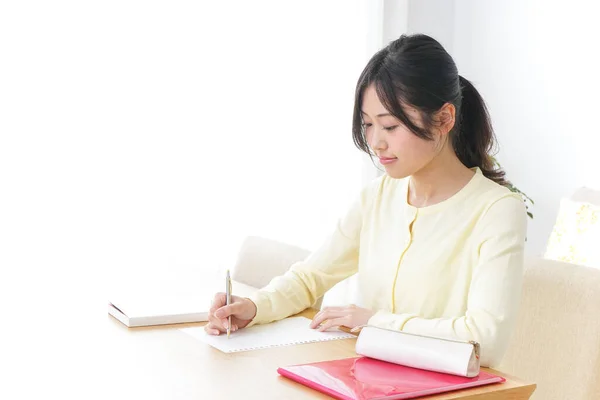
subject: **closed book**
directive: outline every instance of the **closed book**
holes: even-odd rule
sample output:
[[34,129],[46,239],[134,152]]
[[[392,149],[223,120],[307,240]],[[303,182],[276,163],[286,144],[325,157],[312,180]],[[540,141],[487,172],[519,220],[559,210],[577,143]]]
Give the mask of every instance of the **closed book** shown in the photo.
[[412,399],[420,397],[497,383],[506,381],[503,377],[480,371],[477,376],[472,378],[414,368],[367,357],[356,357],[344,359],[304,364],[278,368],[278,374],[340,400],[391,400]]

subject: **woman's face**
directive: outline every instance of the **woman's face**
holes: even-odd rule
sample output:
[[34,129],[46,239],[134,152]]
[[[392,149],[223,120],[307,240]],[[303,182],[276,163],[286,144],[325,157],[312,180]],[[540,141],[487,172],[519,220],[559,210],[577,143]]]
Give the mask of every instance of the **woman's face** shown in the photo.
[[[372,150],[377,156],[390,177],[400,179],[414,174],[430,163],[437,154],[439,149],[438,141],[422,139],[415,135],[399,120],[392,116],[379,99],[374,86],[370,85],[364,92],[362,107],[362,114],[367,142]],[[405,111],[414,124],[423,128],[421,114],[412,107],[406,107]]]

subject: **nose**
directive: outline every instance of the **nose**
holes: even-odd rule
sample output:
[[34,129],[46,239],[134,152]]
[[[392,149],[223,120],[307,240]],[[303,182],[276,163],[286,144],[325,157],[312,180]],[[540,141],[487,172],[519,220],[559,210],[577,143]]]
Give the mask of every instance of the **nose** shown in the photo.
[[377,151],[382,151],[387,149],[387,144],[384,139],[382,130],[377,127],[373,126],[368,139],[370,147],[374,150]]

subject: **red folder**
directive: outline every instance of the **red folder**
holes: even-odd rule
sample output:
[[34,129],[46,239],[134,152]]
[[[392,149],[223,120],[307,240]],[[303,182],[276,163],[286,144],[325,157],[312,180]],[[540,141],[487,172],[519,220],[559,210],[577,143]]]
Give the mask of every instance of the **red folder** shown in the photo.
[[366,357],[344,359],[291,366],[279,368],[278,373],[283,376],[336,398],[344,400],[409,399],[495,383],[505,382],[505,378],[481,371],[477,377],[469,378],[412,368]]

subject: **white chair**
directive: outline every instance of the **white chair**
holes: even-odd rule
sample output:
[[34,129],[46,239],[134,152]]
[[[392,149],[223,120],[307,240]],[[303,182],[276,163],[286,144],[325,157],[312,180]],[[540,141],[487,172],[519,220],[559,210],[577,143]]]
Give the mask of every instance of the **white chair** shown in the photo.
[[550,400],[600,400],[600,270],[594,268],[538,258],[526,259],[526,265],[521,303],[517,325],[506,354],[500,365],[496,366],[498,370],[537,384],[537,388],[531,399]]
[[[308,250],[295,246],[273,240],[255,236],[248,236],[241,245],[234,267],[232,269],[232,279],[250,286],[258,288],[264,287],[275,277],[282,275],[295,263],[306,259],[310,253]],[[322,298],[321,297],[313,307],[320,308]]]

